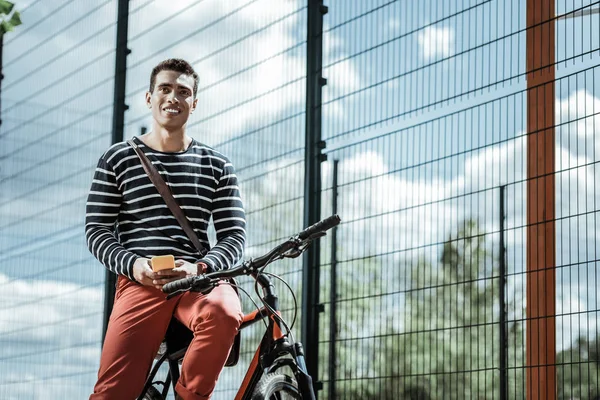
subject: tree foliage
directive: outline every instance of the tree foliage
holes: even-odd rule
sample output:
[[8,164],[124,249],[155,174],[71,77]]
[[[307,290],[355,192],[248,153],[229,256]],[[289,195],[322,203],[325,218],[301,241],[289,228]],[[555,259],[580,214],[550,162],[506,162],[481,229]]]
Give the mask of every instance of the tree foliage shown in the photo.
[[[466,220],[455,237],[450,236],[443,246],[439,262],[434,263],[421,259],[411,265],[381,266],[367,265],[366,272],[373,279],[382,268],[408,268],[411,272],[404,298],[404,310],[395,318],[403,318],[403,329],[398,329],[391,333],[371,332],[369,336],[379,337],[375,345],[365,346],[356,342],[341,347],[340,364],[344,372],[341,377],[347,381],[339,385],[340,398],[414,399],[425,400],[432,399],[499,398],[499,345],[498,260],[491,257],[490,246],[476,221]],[[508,324],[509,366],[523,366],[523,328],[518,324]],[[509,390],[510,398],[521,398],[523,393],[523,368],[511,368]],[[380,379],[359,379],[348,372],[353,371],[353,362],[363,362],[362,374]],[[355,305],[351,319],[358,318],[367,304]],[[357,319],[342,321],[345,326],[361,326],[361,321]],[[347,290],[354,290],[346,283]]]
[[14,3],[4,0],[0,0],[0,36],[8,32],[13,30],[15,26],[21,25],[21,21],[20,14],[17,10],[14,10]]
[[600,335],[591,340],[582,336],[569,348],[557,354],[557,374],[558,400],[569,400],[573,399],[582,400],[600,400]]

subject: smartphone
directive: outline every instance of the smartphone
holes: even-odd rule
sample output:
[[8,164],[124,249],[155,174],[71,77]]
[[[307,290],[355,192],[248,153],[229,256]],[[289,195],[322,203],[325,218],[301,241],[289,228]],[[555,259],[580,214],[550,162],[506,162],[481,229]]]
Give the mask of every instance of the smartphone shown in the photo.
[[171,269],[175,268],[174,260],[174,256],[172,255],[165,255],[161,256],[156,256],[151,258],[151,265],[154,272],[156,272],[162,270]]

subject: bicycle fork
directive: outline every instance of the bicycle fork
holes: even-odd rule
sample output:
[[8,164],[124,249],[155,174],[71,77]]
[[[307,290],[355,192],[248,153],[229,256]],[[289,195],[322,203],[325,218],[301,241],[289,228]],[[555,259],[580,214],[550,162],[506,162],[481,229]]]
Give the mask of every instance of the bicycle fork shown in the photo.
[[308,400],[315,400],[314,388],[311,376],[308,374],[307,369],[305,362],[303,347],[301,343],[295,343],[294,346],[295,352],[296,364],[298,367],[295,372],[295,376],[300,390],[304,398]]

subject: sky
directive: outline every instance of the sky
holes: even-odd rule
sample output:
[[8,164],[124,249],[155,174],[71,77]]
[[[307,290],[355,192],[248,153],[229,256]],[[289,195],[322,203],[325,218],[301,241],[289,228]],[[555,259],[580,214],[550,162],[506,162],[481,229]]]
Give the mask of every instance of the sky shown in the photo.
[[[524,27],[525,11],[516,1],[419,2],[420,6],[380,1],[352,3],[353,7],[332,4],[325,18],[323,74],[328,79],[323,91],[323,134],[329,161],[323,164],[323,187],[331,188],[331,160],[340,158],[341,271],[355,259],[392,253],[393,267],[423,256],[436,265],[440,246],[467,216],[478,218],[485,232],[498,231],[498,186],[508,184],[507,236],[510,295],[514,300],[524,288],[525,248],[526,162],[525,114],[524,33],[510,34]],[[33,1],[17,1],[24,24],[5,38],[0,141],[0,285],[4,289],[0,306],[0,361],[11,368],[0,382],[0,398],[28,397],[35,382],[46,382],[33,398],[84,398],[94,381],[100,347],[104,269],[88,252],[82,236],[85,201],[96,160],[111,142],[116,1],[98,1],[89,15],[90,5],[71,0]],[[130,5],[126,138],[137,134],[151,122],[143,101],[150,68],[165,57],[186,57],[200,73],[199,108],[188,125],[194,138],[218,148],[235,161],[248,210],[249,256],[255,255],[302,227],[305,84],[305,10],[300,1],[237,0],[226,3],[215,0],[193,1],[133,0]],[[600,152],[600,88],[598,52],[575,59],[571,56],[600,47],[600,38],[586,33],[600,31],[598,15],[557,22],[557,60],[569,60],[557,65],[556,106],[556,160],[557,176],[557,264],[571,266],[557,270],[557,313],[573,314],[557,319],[558,349],[566,348],[577,335],[598,333],[597,265],[585,261],[598,259],[598,159]],[[388,272],[390,292],[411,284],[397,266]],[[592,2],[558,1],[557,14],[581,7]],[[241,371],[224,373],[223,387],[240,378]],[[498,234],[490,234],[490,247],[497,250]],[[48,367],[59,365],[64,373],[48,373]],[[387,296],[398,304],[403,304],[402,295]],[[403,330],[400,322],[385,329]],[[368,331],[344,332],[359,337]],[[402,311],[397,307],[386,310],[392,315]],[[375,321],[365,329],[380,329]],[[298,285],[298,274],[290,276]]]

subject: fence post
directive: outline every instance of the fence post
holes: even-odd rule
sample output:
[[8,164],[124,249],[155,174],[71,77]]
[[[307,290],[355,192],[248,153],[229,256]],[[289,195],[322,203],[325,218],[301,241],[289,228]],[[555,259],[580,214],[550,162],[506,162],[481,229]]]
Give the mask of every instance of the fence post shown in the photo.
[[[336,389],[336,385],[335,381],[337,373],[337,355],[336,351],[337,329],[338,329],[337,322],[337,226],[331,230],[331,263],[330,286],[330,305],[329,360],[329,369],[328,374],[329,378],[328,393],[328,399],[332,400],[337,398]],[[338,168],[339,160],[334,160],[333,165],[332,200],[332,214],[337,214],[338,190]]]
[[527,243],[526,344],[526,369],[527,399],[539,399],[552,400],[556,399],[556,324],[555,318],[556,286],[555,169],[555,29],[555,0],[527,0],[526,32],[527,110]]
[[[129,0],[118,0],[116,51],[114,89],[112,142],[113,143],[124,141],[124,123],[125,111],[129,108],[125,103],[127,56],[131,51],[127,46],[128,42],[128,28],[129,6]],[[112,311],[116,287],[116,275],[106,269],[104,310],[104,315],[102,341],[103,343],[105,338],[109,318]]]
[[508,400],[508,394],[507,366],[508,354],[506,328],[506,302],[505,298],[506,290],[506,260],[505,237],[505,221],[506,217],[505,206],[505,196],[506,184],[500,187],[500,204],[499,202],[500,224],[499,253],[500,254],[499,265],[499,308],[500,312],[499,323],[499,337],[500,359],[499,363],[500,375],[500,400]]
[[[325,145],[321,138],[321,98],[322,86],[326,84],[326,80],[322,76],[322,49],[323,15],[327,13],[327,9],[322,0],[308,0],[307,15],[307,74],[306,99],[305,176],[304,199],[304,225],[308,226],[318,221],[321,216],[321,162],[325,161],[326,157],[322,152]],[[319,314],[324,308],[319,304],[320,250],[319,242],[315,241],[304,254],[303,261],[301,333],[302,340],[304,344],[308,372],[313,378],[316,390],[322,389],[322,383],[318,381],[318,366]]]

